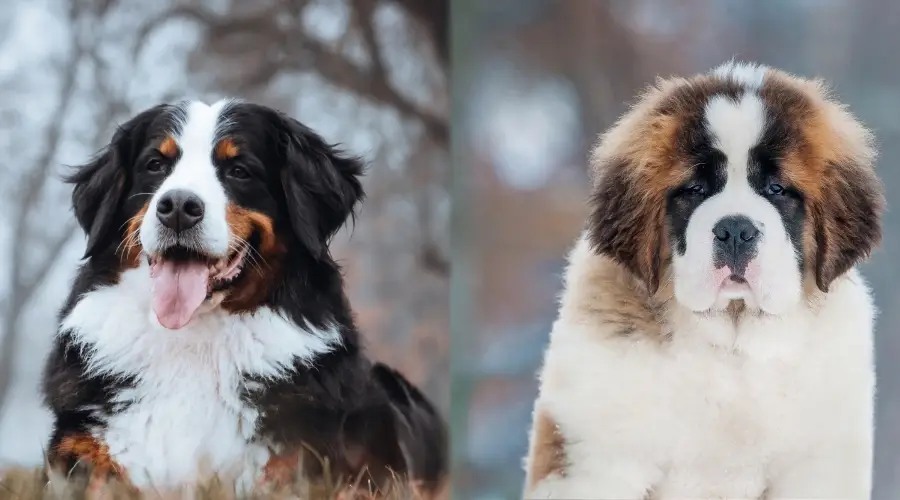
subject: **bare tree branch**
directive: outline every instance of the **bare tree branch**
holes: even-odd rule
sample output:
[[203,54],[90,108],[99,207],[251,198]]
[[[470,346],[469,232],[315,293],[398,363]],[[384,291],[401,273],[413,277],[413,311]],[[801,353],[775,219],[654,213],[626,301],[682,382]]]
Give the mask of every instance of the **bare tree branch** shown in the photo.
[[392,0],[415,18],[430,31],[430,38],[435,47],[435,51],[445,68],[449,65],[450,51],[449,29],[450,13],[450,0]]
[[[70,220],[50,243],[48,254],[35,266],[36,270],[32,276],[26,276],[26,256],[31,250],[29,235],[31,216],[38,207],[48,180],[52,178],[51,171],[63,138],[62,127],[76,93],[77,75],[80,64],[87,58],[99,61],[95,46],[86,45],[82,39],[85,29],[79,28],[79,22],[83,12],[81,3],[75,1],[70,5],[69,20],[73,28],[70,39],[72,50],[62,69],[62,80],[55,109],[51,114],[51,120],[45,133],[41,153],[29,170],[14,218],[12,240],[18,243],[12,247],[8,296],[5,304],[2,334],[0,341],[0,411],[7,401],[12,381],[14,361],[21,335],[19,322],[28,304],[45,281],[54,264],[58,259],[66,242],[77,232],[77,225]],[[114,99],[111,90],[106,87],[101,94],[106,100],[104,116],[113,116],[112,112],[121,102]],[[108,12],[111,0],[104,0],[94,11],[102,14]],[[106,133],[99,124],[95,134]],[[102,88],[102,79],[96,84]]]
[[423,124],[427,133],[436,144],[449,145],[449,127],[447,120],[422,110],[395,90],[387,80],[386,75],[370,73],[361,69],[320,42],[306,38],[300,41],[306,52],[301,54],[290,54],[282,62],[283,67],[304,71],[314,68],[323,77],[336,86],[354,93],[391,106],[403,115],[417,119]]
[[370,57],[372,66],[372,72],[376,74],[386,74],[386,71],[380,46],[377,40],[374,27],[374,17],[377,4],[376,0],[353,0],[353,18],[360,31]]
[[177,5],[146,22],[138,28],[134,51],[135,57],[154,29],[173,19],[189,19],[195,21],[209,31],[211,38],[233,36],[239,33],[268,33],[267,41],[272,44],[273,51],[261,50],[262,53],[279,52],[282,57],[270,58],[245,82],[244,91],[251,87],[265,85],[280,72],[286,69],[302,72],[314,71],[333,85],[362,97],[394,108],[402,115],[415,119],[422,123],[429,137],[438,145],[449,145],[449,127],[448,120],[420,108],[391,85],[374,33],[372,22],[374,7],[372,0],[361,0],[353,3],[363,9],[357,17],[372,29],[372,33],[366,34],[367,27],[363,29],[363,36],[367,43],[373,63],[369,69],[360,67],[327,45],[309,36],[299,26],[283,27],[276,22],[277,17],[273,9],[266,9],[252,15],[244,14],[239,16],[219,15],[203,7],[195,5]]
[[[8,289],[9,296],[5,313],[2,332],[4,336],[0,340],[0,410],[7,399],[12,380],[13,362],[17,349],[19,335],[18,324],[23,310],[31,295],[40,283],[29,283],[27,288],[24,275],[26,254],[31,251],[28,242],[29,218],[39,200],[61,140],[63,119],[67,114],[75,92],[77,70],[84,54],[76,32],[72,33],[71,42],[73,49],[63,69],[62,80],[55,109],[51,114],[50,125],[46,132],[40,155],[29,170],[14,218],[11,240],[19,243],[12,246],[12,251]],[[49,267],[50,261],[45,261],[39,267]]]
[[33,297],[35,293],[45,281],[47,276],[52,268],[54,263],[58,260],[66,243],[78,232],[78,226],[70,219],[59,233],[48,246],[50,250],[43,260],[43,264],[34,273],[32,277],[23,280],[19,287],[20,302],[27,304]]
[[446,277],[450,277],[451,267],[450,262],[436,245],[430,243],[423,246],[420,256],[421,266],[426,270],[439,276]]

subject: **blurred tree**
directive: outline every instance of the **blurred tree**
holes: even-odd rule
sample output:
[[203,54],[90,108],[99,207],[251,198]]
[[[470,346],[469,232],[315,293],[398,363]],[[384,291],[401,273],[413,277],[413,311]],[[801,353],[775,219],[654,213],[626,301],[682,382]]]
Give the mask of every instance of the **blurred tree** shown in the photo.
[[[27,181],[12,209],[13,226],[7,291],[0,304],[3,313],[0,346],[0,409],[10,390],[17,348],[29,328],[22,321],[63,245],[77,231],[73,221],[52,225],[53,235],[35,234],[36,212],[59,214],[66,208],[54,175],[67,116],[88,107],[98,120],[90,124],[89,149],[98,150],[115,124],[136,111],[132,106],[210,94],[238,96],[293,112],[300,98],[315,92],[353,97],[366,112],[398,117],[398,129],[366,131],[379,136],[379,150],[363,154],[372,166],[365,182],[369,194],[355,236],[346,247],[349,292],[374,356],[399,365],[446,409],[448,390],[447,303],[450,266],[448,245],[449,196],[448,189],[449,103],[446,80],[449,55],[449,0],[239,0],[224,8],[219,1],[177,0],[141,5],[113,0],[72,0],[64,23],[71,29],[70,52],[58,71],[61,82],[56,107],[39,139],[44,142],[32,165],[25,169]],[[163,42],[191,40],[197,40],[186,55],[186,74],[163,90],[148,90],[136,100],[135,84],[143,83],[138,75],[181,71],[177,51],[170,48],[171,66],[146,68],[147,53]],[[282,82],[312,76],[315,88],[295,83],[294,92],[283,92]],[[323,25],[338,25],[341,32],[333,39],[322,35]],[[90,100],[78,92],[89,87]],[[345,129],[366,127],[350,122]],[[35,252],[44,256],[38,263]]]
[[[22,323],[22,316],[53,268],[65,245],[77,232],[77,224],[70,218],[58,226],[37,223],[44,209],[44,196],[57,171],[54,165],[63,141],[63,126],[74,108],[73,101],[79,97],[77,81],[78,71],[84,67],[89,69],[96,85],[92,93],[101,121],[96,124],[90,142],[92,149],[99,149],[117,119],[127,116],[130,107],[108,84],[110,70],[100,56],[100,41],[94,30],[105,19],[113,2],[103,1],[92,5],[86,2],[72,2],[68,7],[67,20],[71,27],[69,54],[58,64],[59,80],[52,118],[37,135],[41,144],[40,152],[31,165],[25,167],[25,177],[21,189],[16,191],[12,207],[12,231],[10,235],[7,294],[0,305],[4,306],[0,342],[0,411],[4,406],[11,388],[20,338],[26,329]],[[52,304],[49,308],[54,315],[58,306]]]

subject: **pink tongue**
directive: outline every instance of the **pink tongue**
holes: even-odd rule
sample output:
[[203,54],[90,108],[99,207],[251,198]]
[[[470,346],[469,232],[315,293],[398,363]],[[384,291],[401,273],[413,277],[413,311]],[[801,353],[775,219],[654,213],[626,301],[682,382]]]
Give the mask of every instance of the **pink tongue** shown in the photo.
[[151,270],[153,302],[153,308],[160,324],[169,329],[179,329],[188,323],[196,310],[206,298],[207,294],[209,271],[205,263],[193,261],[174,262],[165,260],[161,260],[154,264]]

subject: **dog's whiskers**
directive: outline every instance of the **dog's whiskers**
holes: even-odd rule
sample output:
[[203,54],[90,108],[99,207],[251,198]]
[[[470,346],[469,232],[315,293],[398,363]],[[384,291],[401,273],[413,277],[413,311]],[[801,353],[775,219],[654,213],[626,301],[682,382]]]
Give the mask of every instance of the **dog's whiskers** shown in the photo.
[[264,272],[263,265],[269,267],[262,255],[245,239],[238,236],[234,236],[232,241],[229,245],[231,251],[247,251],[247,259],[249,263],[257,272],[262,273]]

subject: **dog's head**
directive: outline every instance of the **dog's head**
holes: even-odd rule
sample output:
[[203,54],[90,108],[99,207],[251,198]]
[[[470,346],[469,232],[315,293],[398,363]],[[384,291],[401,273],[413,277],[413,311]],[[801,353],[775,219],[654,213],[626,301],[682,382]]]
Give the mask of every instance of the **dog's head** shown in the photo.
[[747,307],[771,314],[781,314],[817,288],[825,292],[833,281],[870,253],[881,237],[882,188],[873,171],[872,135],[840,104],[833,99],[821,82],[802,79],[770,68],[730,62],[706,74],[689,79],[660,80],[603,138],[593,154],[594,182],[588,231],[593,248],[630,269],[655,294],[663,280],[671,279],[677,301],[695,312],[725,309],[734,300],[742,300]]
[[226,100],[210,105],[198,101],[156,106],[139,114],[119,128],[104,151],[90,163],[79,167],[69,180],[75,185],[72,198],[75,215],[88,237],[85,258],[116,256],[123,268],[136,267],[146,258],[152,278],[154,310],[162,325],[174,329],[184,326],[202,303],[210,301],[235,310],[253,309],[268,300],[285,261],[301,259],[312,263],[330,261],[328,240],[344,223],[364,195],[358,178],[364,166],[356,159],[344,156],[302,123],[261,105]]

